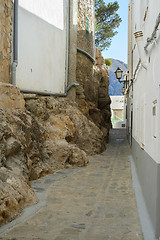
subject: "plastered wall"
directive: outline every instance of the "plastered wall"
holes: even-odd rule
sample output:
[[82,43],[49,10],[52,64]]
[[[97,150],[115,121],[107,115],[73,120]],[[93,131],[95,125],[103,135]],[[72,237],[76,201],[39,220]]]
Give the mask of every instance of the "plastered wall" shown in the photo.
[[[148,0],[143,1],[135,0],[130,2],[132,11],[130,14],[130,32],[131,36],[129,37],[130,41],[129,52],[129,63],[133,63],[128,66],[131,73],[133,67],[133,73],[132,77],[135,77],[133,88],[133,111],[134,115],[133,120],[133,136],[140,146],[158,163],[160,163],[160,152],[159,148],[160,140],[160,126],[159,122],[160,114],[160,79],[159,74],[160,52],[160,35],[158,30],[157,32],[155,40],[151,43],[147,49],[147,52],[144,51],[144,47],[147,42],[147,38],[150,38],[153,32],[159,12],[160,6],[160,2],[156,0],[154,4]],[[141,65],[137,68],[138,62],[141,57],[139,53],[137,44],[135,40],[134,32],[141,30],[143,33],[142,47],[143,55],[143,60],[146,64],[146,69]]]
[[19,61],[17,69],[17,74],[16,85],[22,89],[29,89],[37,91],[43,91],[51,93],[64,93],[65,89],[66,57],[66,50],[67,46],[66,41],[67,27],[68,5],[68,0],[61,0],[57,1],[49,0],[20,0],[19,5]]

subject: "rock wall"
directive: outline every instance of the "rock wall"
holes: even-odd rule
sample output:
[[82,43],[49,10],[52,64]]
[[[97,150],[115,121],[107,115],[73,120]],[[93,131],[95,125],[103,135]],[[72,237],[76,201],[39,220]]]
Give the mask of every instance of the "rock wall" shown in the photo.
[[98,98],[97,107],[99,111],[100,112],[94,111],[90,112],[90,115],[95,124],[100,128],[102,132],[106,142],[108,142],[109,138],[109,131],[111,127],[111,112],[110,108],[111,100],[108,92],[109,84],[109,74],[104,64],[104,58],[103,58],[100,50],[96,49],[96,63],[94,67],[94,76],[95,78],[98,82]]
[[87,119],[77,107],[75,103],[66,98],[62,98],[44,97],[39,97],[36,99],[28,99],[26,102],[26,107],[44,127],[48,133],[50,139],[51,139],[55,142],[63,142],[70,144],[75,145],[89,155],[97,154],[101,152],[103,148],[103,135],[97,126],[91,121]]
[[[108,94],[108,73],[106,69],[103,65],[103,59],[99,51],[97,51],[97,61],[95,66],[86,56],[78,52],[77,55],[77,70],[76,75],[77,81],[81,84],[76,89],[76,101],[72,102],[69,98],[64,98],[44,97],[33,94],[24,94],[24,99],[18,88],[9,84],[10,78],[11,46],[11,39],[10,35],[11,31],[12,9],[12,1],[6,0],[5,2],[0,0],[0,29],[1,33],[0,50],[0,135],[0,226],[16,217],[23,208],[29,205],[37,203],[38,200],[28,181],[33,180],[62,168],[72,168],[76,166],[86,166],[88,163],[87,155],[98,154],[104,150],[108,137],[108,133],[110,125],[110,111],[109,107],[110,101]],[[94,15],[93,0],[89,1],[80,0],[79,5],[77,42],[77,46],[94,56]],[[88,28],[86,33],[86,23]]]
[[[4,106],[0,105],[0,193],[0,225],[1,225],[15,218],[23,208],[29,205],[34,204],[38,201],[36,195],[31,188],[29,182],[59,169],[66,168],[73,168],[76,166],[84,166],[88,164],[88,160],[87,155],[95,154],[100,152],[104,149],[103,142],[103,134],[93,122],[87,119],[77,107],[75,103],[71,102],[66,98],[42,97],[34,95],[25,95],[26,100],[25,102],[18,88],[13,88],[9,85],[6,92],[6,85],[5,83],[3,98],[6,98],[9,104]],[[13,95],[16,100],[14,103],[13,99]]]
[[4,82],[8,83],[10,82],[11,74],[11,41],[12,23],[12,4],[13,6],[12,0],[0,0],[0,37],[1,35],[0,42],[0,82]]
[[[86,101],[93,102],[96,97],[96,90],[95,92],[96,85],[97,84],[92,81],[93,79],[93,74],[94,76],[93,67],[93,63],[87,56],[82,53],[78,51],[77,52],[77,62],[76,77],[77,83],[78,81],[80,85],[77,89],[77,102],[80,108],[86,116],[87,114],[88,108],[86,105]],[[94,36],[94,1],[92,0],[87,2],[87,4],[85,0],[83,0],[78,2],[78,16],[77,37],[77,47],[85,51],[89,54],[94,58],[95,51]]]
[[[81,0],[78,4],[78,20],[77,47],[85,51],[89,54],[94,58],[95,56],[95,63],[87,56],[81,52],[77,51],[77,60],[76,79],[80,85],[76,89],[76,101],[79,108],[86,117],[95,123],[102,132],[103,136],[104,146],[108,142],[109,132],[111,125],[110,116],[111,118],[110,109],[110,98],[108,94],[109,80],[109,75],[107,70],[104,64],[104,60],[99,50],[95,49],[94,40],[95,35],[94,32],[94,1],[90,1],[86,4],[86,0]],[[87,33],[87,23],[88,25],[88,36]]]
[[94,39],[95,35],[94,28],[95,28],[94,23],[94,0],[87,1],[85,0],[80,0],[82,1],[78,1],[78,12],[77,31],[77,47],[82,49],[86,51],[93,56],[94,56],[94,48],[95,44]]
[[19,109],[24,110],[25,108],[25,102],[21,93],[20,92],[19,88],[10,84],[8,84],[0,82],[0,108],[8,108]]

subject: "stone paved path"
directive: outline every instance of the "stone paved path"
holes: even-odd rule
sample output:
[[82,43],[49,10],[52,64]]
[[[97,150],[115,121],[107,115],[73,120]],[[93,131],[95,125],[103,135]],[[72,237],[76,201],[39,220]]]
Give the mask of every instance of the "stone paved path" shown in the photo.
[[[34,182],[33,185],[37,192],[41,193],[41,198],[44,204],[35,214],[34,212],[35,205],[29,210],[33,215],[4,232],[0,234],[0,239],[7,240],[55,240],[139,240],[143,239],[138,217],[136,203],[134,193],[132,188],[130,164],[128,157],[130,153],[129,147],[125,138],[125,134],[124,130],[111,130],[111,139],[106,151],[100,155],[90,157],[90,163],[87,167],[70,170],[62,170],[52,175],[49,175],[44,178]],[[43,197],[45,193],[46,201],[45,203]]]

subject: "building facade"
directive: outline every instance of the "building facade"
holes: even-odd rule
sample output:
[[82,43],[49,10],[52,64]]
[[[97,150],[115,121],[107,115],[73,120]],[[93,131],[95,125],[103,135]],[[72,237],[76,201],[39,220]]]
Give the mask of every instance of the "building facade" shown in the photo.
[[126,89],[127,105],[127,130],[129,141],[130,142],[140,184],[148,211],[154,230],[156,238],[160,236],[160,159],[160,77],[159,73],[160,55],[160,33],[158,29],[160,26],[160,1],[158,0],[153,1],[149,0],[130,0],[129,7],[129,16],[128,20],[129,24],[128,33],[128,66],[130,83],[128,89]]
[[19,88],[21,92],[34,93],[45,95],[53,95],[66,96],[71,87],[76,85],[76,67],[77,45],[77,21],[78,1],[68,0],[61,0],[56,2],[40,0],[41,1],[25,0],[9,0],[0,2],[0,30],[1,34],[0,45],[0,82],[10,84]]
[[77,67],[76,76],[81,88],[83,89],[83,93],[80,95],[80,99],[82,94],[84,95],[86,100],[91,101],[93,101],[94,97],[95,97],[94,92],[94,85],[93,78],[94,72],[93,68],[95,61],[95,25],[94,27],[95,20],[94,5],[94,1],[92,0],[79,0],[78,3],[78,13],[77,34]]
[[54,1],[50,0],[46,1],[42,0],[19,0],[18,13],[18,59],[16,79],[16,85],[24,91],[29,91],[53,93],[65,93],[65,80],[67,73],[68,69],[68,65],[69,23],[69,0],[64,0]]
[[124,108],[124,96],[110,96],[111,100],[111,112],[112,116],[111,117],[112,123],[112,127],[115,128],[124,128],[125,126],[124,111],[125,113]]

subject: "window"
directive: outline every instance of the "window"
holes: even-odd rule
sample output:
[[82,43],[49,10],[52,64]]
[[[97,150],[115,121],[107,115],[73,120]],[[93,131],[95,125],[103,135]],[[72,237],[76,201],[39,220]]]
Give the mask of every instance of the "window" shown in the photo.
[[140,108],[140,134],[141,148],[144,149],[145,145],[145,104],[143,100],[142,103],[142,104]]
[[157,130],[156,117],[156,113],[157,115],[156,111],[157,113],[156,104],[154,104],[152,109],[153,121],[153,138],[156,138]]
[[89,41],[89,20],[87,16],[86,19],[86,37]]
[[127,108],[127,104],[126,107],[126,119],[128,119],[127,112],[128,111]]

